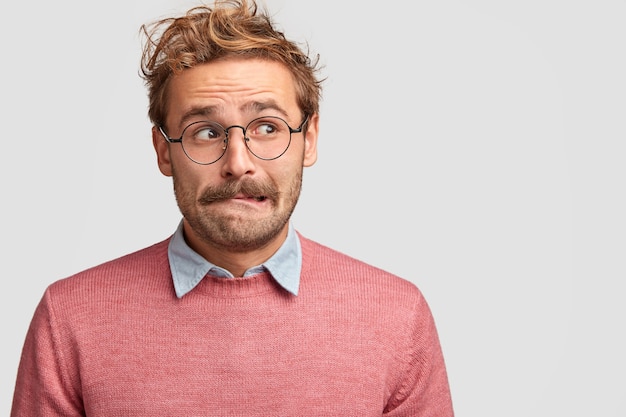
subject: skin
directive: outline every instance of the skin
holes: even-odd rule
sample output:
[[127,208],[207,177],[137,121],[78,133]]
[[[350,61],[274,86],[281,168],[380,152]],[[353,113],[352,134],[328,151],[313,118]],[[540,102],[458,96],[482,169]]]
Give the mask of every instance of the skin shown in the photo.
[[[156,126],[152,128],[152,136],[159,169],[164,175],[173,177],[176,199],[183,216],[184,235],[188,245],[207,260],[230,271],[234,276],[242,276],[247,269],[262,263],[273,255],[286,239],[289,219],[299,198],[303,168],[313,165],[317,158],[317,146],[319,115],[310,115],[306,134],[296,132],[286,153],[276,160],[266,161],[256,158],[245,146],[242,129],[231,128],[228,147],[223,157],[212,165],[198,165],[186,157],[179,143],[169,144]],[[290,71],[282,63],[257,59],[230,58],[200,65],[173,76],[168,87],[167,117],[164,129],[170,137],[179,137],[185,126],[194,121],[210,119],[225,126],[238,125],[244,126],[255,117],[271,115],[281,117],[293,128],[298,128],[304,117],[297,104],[295,85]],[[225,194],[214,200],[219,193]]]

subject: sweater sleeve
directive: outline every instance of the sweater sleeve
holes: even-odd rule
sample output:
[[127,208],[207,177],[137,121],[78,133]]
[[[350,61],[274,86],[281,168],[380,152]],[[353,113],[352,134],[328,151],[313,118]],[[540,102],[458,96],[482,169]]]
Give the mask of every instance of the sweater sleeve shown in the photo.
[[48,289],[36,309],[25,339],[18,371],[11,413],[11,417],[45,417],[62,416],[66,417],[85,416],[77,387],[77,381],[70,381],[70,376],[78,373],[69,371],[65,357],[68,351],[64,345],[68,338],[61,338],[61,333],[55,323],[50,294]]
[[397,390],[387,405],[383,415],[390,417],[454,417],[446,368],[433,316],[427,303],[420,292],[418,299],[413,310],[412,325],[412,331],[408,341],[404,374]]

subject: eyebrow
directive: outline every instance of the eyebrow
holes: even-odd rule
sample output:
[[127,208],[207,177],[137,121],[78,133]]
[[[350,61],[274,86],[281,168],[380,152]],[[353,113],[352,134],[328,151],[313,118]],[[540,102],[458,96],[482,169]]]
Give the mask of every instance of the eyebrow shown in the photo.
[[[252,113],[257,114],[269,109],[276,111],[286,118],[288,117],[286,110],[279,105],[276,101],[272,99],[261,101],[254,101],[248,102],[241,106],[240,110],[245,113]],[[179,128],[183,128],[191,119],[198,117],[209,118],[220,112],[220,107],[216,106],[201,106],[197,107],[193,107],[184,113],[179,123]]]
[[270,109],[274,110],[280,113],[282,116],[287,117],[288,115],[285,109],[282,108],[274,99],[269,99],[264,101],[255,101],[249,102],[242,106],[241,110],[248,113],[259,113],[265,110]]
[[193,107],[185,112],[180,120],[179,124],[179,128],[183,128],[189,120],[202,115],[203,118],[209,118],[213,114],[218,112],[217,106],[204,106],[202,107]]

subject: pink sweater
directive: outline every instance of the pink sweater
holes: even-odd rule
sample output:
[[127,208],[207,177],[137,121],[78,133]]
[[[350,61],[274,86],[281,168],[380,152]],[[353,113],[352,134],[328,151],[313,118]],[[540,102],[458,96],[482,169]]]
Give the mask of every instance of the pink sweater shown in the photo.
[[239,279],[205,278],[196,289],[179,300],[175,295],[167,257],[168,240],[52,284],[45,293],[35,313],[23,348],[11,417],[70,416],[108,417],[219,416],[453,416],[446,372],[436,330],[428,305],[419,290],[411,283],[301,237],[303,264],[299,295],[295,298],[277,285],[267,273]]

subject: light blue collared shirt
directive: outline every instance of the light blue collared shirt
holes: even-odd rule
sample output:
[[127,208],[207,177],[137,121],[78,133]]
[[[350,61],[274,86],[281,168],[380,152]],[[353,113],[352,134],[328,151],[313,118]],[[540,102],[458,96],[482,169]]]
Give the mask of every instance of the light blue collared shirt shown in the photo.
[[[235,278],[230,272],[209,262],[187,245],[183,233],[183,222],[181,221],[176,231],[169,242],[168,251],[169,262],[172,274],[173,282],[177,297],[181,298],[196,287],[207,274],[227,278]],[[302,261],[302,253],[299,239],[290,221],[286,240],[274,255],[263,264],[250,268],[244,273],[245,277],[265,271],[269,272],[279,285],[292,294],[297,296],[299,287]]]

